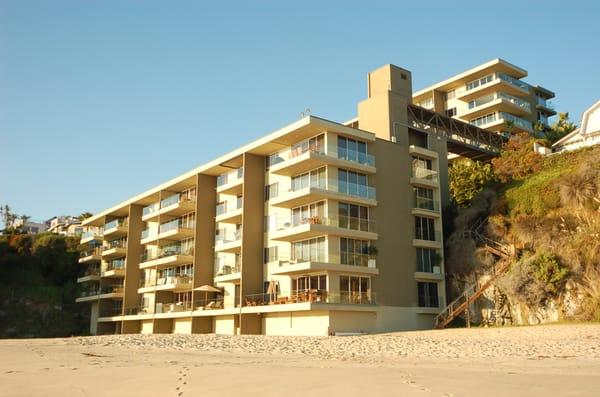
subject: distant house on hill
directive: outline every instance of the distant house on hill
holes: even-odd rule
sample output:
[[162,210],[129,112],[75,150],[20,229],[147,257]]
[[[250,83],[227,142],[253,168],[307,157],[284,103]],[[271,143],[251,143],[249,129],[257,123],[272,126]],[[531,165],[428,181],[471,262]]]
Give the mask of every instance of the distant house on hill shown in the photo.
[[568,134],[553,144],[552,148],[553,152],[565,151],[578,149],[584,147],[600,144],[600,100],[584,112],[582,118],[581,127]]
[[83,231],[83,227],[81,225],[81,221],[79,218],[71,216],[56,216],[45,222],[48,226],[48,231],[53,233],[62,235],[67,236],[76,236],[81,235]]

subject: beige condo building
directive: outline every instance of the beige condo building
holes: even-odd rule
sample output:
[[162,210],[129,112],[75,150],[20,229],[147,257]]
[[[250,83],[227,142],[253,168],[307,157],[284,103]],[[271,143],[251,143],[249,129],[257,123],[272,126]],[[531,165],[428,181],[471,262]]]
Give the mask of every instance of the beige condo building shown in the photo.
[[90,333],[207,333],[230,334],[315,335],[431,328],[435,316],[445,304],[444,265],[441,208],[447,197],[447,151],[459,144],[484,154],[499,142],[491,132],[483,145],[473,137],[485,136],[486,131],[461,122],[461,136],[422,125],[423,118],[431,119],[432,113],[412,105],[411,72],[389,64],[368,75],[368,97],[358,105],[358,118],[342,124],[309,115],[243,147],[86,219],[81,243],[87,247],[79,261],[86,270],[79,280],[85,288],[78,301],[91,303]]
[[528,75],[527,71],[502,59],[495,59],[413,93],[413,102],[418,105],[489,130],[499,132],[524,132],[533,133],[536,125],[543,128],[549,126],[548,118],[556,114],[549,100],[555,96],[553,92],[538,85],[531,85],[522,80]]

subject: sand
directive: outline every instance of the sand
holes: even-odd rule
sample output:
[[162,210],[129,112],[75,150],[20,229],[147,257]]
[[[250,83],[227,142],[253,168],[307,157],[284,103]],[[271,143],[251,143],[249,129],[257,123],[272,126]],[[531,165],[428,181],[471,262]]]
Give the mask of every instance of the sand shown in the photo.
[[54,339],[0,340],[0,396],[209,396],[351,396],[537,396],[541,395],[600,396],[600,324],[581,324],[527,327],[457,329],[339,337],[288,337],[192,335],[126,335]]

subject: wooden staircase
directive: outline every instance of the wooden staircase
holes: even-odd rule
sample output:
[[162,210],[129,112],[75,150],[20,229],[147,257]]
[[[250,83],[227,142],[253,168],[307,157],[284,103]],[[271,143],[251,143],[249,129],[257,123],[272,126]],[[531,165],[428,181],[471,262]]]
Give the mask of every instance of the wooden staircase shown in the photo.
[[436,329],[443,329],[457,317],[464,313],[469,317],[469,306],[476,300],[491,286],[492,286],[499,276],[505,273],[510,267],[512,259],[517,254],[514,246],[501,243],[488,238],[481,232],[486,220],[485,218],[471,230],[465,232],[465,237],[472,238],[489,252],[499,259],[493,267],[489,278],[483,283],[476,282],[468,286],[460,296],[451,302],[436,316],[434,325]]

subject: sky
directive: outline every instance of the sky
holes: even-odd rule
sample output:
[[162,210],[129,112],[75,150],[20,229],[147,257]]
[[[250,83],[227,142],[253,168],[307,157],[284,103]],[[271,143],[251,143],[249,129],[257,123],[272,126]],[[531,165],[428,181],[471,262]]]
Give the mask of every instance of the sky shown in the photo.
[[412,71],[414,91],[492,59],[500,57],[529,71],[527,81],[555,91],[555,109],[568,112],[578,123],[582,112],[600,98],[600,2],[594,1],[439,1],[218,1],[86,0],[0,1],[0,204],[9,204],[14,212],[42,220],[58,215],[77,215],[85,211],[96,213],[299,119],[302,111],[310,109],[311,114],[341,122],[356,116],[356,104],[366,97],[366,73],[390,62]]

